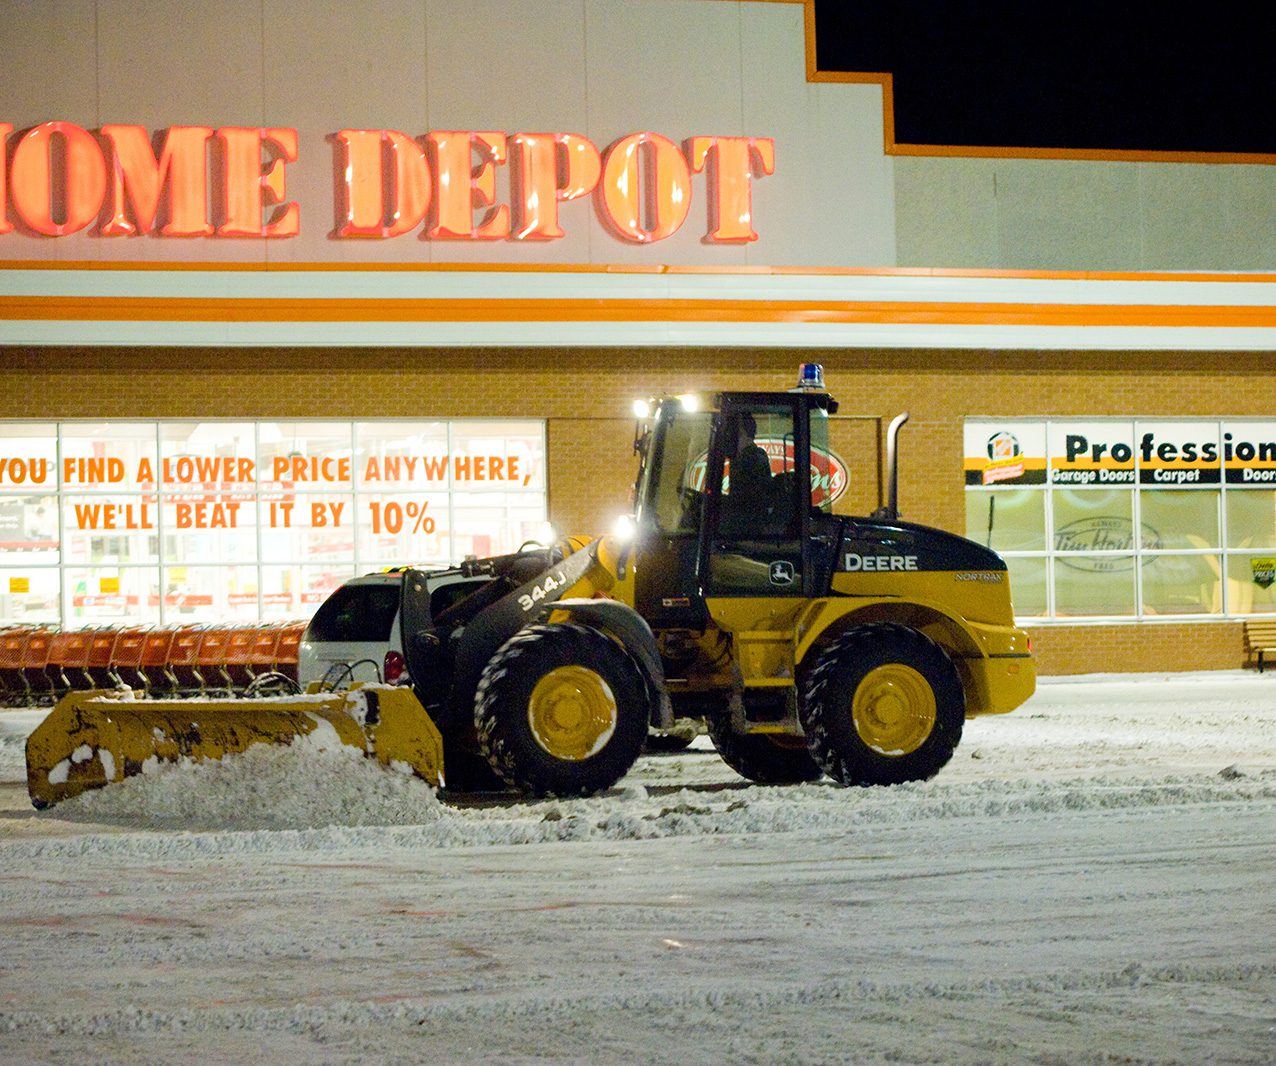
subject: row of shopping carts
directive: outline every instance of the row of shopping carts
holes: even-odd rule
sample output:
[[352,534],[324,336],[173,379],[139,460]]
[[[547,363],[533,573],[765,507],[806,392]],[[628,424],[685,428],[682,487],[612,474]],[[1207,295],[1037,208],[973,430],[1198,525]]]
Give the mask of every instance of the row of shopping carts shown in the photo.
[[95,627],[67,630],[38,626],[13,625],[0,629],[0,705],[19,706],[53,702],[69,691],[108,688],[142,689],[151,697],[227,696],[272,689],[296,691],[298,654],[306,621],[288,621],[258,624]]

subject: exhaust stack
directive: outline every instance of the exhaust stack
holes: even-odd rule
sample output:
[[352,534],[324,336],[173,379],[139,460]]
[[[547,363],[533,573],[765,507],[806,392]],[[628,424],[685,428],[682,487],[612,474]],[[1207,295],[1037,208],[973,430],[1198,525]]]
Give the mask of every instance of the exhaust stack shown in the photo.
[[910,417],[909,412],[902,412],[893,419],[887,429],[885,446],[886,450],[885,462],[886,466],[886,500],[874,513],[872,517],[879,519],[894,520],[899,517],[898,500],[898,434]]

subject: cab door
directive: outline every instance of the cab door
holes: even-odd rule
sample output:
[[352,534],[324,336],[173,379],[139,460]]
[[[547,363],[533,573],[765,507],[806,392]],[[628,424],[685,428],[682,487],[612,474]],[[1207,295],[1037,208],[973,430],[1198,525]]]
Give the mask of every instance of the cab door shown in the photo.
[[671,416],[664,411],[645,468],[644,483],[640,486],[635,577],[635,607],[654,629],[677,628],[702,629],[709,620],[702,597],[698,564],[710,453],[711,413],[677,411]]
[[710,597],[800,597],[808,594],[804,546],[809,535],[810,509],[809,437],[802,397],[742,396],[724,397],[710,478],[720,489],[710,495],[707,518],[705,592]]

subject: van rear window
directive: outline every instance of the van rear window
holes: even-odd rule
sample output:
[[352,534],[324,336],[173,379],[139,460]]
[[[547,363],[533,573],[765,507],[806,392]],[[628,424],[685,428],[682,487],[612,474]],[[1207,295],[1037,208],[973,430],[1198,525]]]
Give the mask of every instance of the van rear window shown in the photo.
[[310,624],[307,639],[313,642],[388,642],[400,599],[400,585],[394,584],[347,585],[337,590],[317,611]]

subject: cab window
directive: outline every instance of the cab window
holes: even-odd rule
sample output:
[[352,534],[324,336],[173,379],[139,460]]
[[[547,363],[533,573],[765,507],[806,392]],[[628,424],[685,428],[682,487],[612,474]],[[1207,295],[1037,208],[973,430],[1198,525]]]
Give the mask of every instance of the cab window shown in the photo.
[[705,490],[710,424],[710,415],[705,413],[679,415],[669,424],[645,473],[645,479],[654,482],[654,493],[645,486],[640,498],[653,501],[654,506],[650,514],[642,517],[653,521],[659,531],[666,533],[693,532],[697,530],[701,499]]
[[793,503],[795,487],[795,432],[792,406],[786,405],[772,407],[763,406],[737,411],[727,418],[724,427],[724,467],[721,529],[726,533],[784,534],[794,526],[796,518]]

